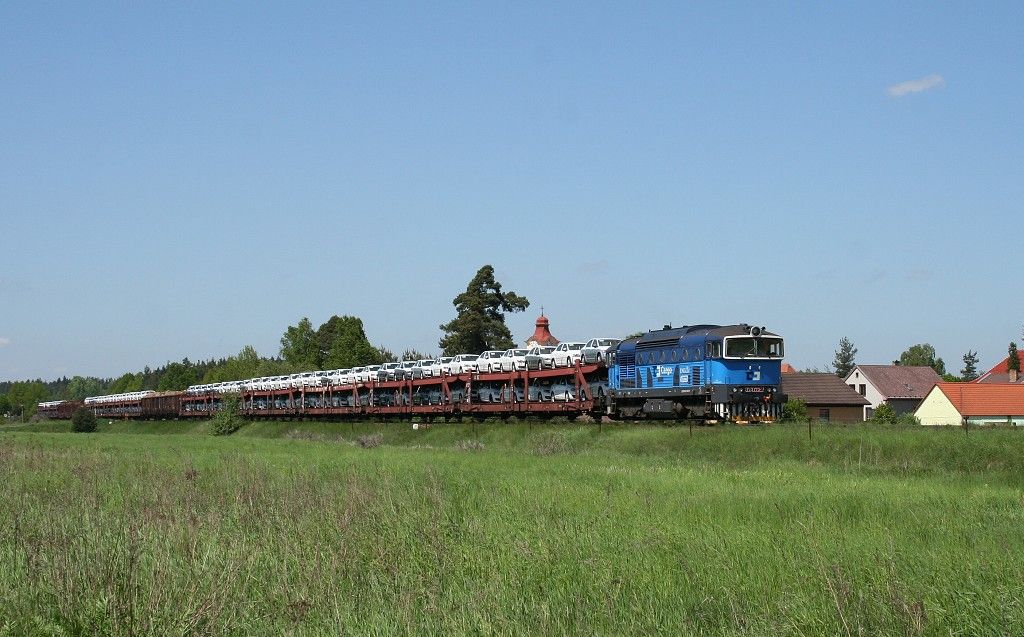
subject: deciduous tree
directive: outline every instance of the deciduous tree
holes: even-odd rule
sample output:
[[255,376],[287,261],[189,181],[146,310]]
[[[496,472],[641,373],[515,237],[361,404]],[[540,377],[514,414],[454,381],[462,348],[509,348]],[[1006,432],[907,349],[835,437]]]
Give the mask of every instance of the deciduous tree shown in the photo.
[[[104,393],[112,394],[139,391],[142,389],[144,380],[143,374],[139,374],[125,373],[111,384]],[[96,393],[92,393],[87,395],[97,395]]]
[[255,348],[250,345],[245,345],[238,355],[230,357],[208,370],[203,377],[202,383],[213,383],[247,379],[257,377],[263,359],[259,355]]
[[181,363],[169,363],[160,378],[157,389],[161,391],[180,391],[198,382],[198,377],[195,368],[186,357]]
[[317,336],[308,317],[303,317],[296,326],[289,326],[286,330],[280,341],[281,346],[280,353],[285,362],[297,369],[306,370],[318,369],[321,356]]
[[529,300],[515,293],[502,291],[501,283],[495,280],[493,266],[484,264],[468,284],[466,291],[458,295],[453,301],[457,311],[457,318],[439,327],[446,335],[438,342],[445,355],[449,356],[464,353],[477,353],[490,349],[507,349],[514,346],[511,333],[505,323],[505,313],[523,311],[529,306]]
[[944,362],[941,358],[937,358],[935,350],[933,346],[927,343],[912,345],[900,355],[899,364],[905,366],[928,366],[933,368],[940,376],[946,373]]
[[48,393],[44,384],[40,380],[32,381],[16,382],[11,385],[7,395],[13,413],[20,415],[25,421],[35,414],[39,403],[48,399]]
[[66,400],[82,400],[87,397],[99,395],[104,392],[104,383],[99,378],[91,377],[74,376],[69,380],[62,397]]
[[366,336],[362,320],[357,317],[347,316],[333,316],[318,329],[317,334],[319,345],[323,354],[323,363],[321,367],[325,369],[339,369],[383,363],[382,351],[371,344]]

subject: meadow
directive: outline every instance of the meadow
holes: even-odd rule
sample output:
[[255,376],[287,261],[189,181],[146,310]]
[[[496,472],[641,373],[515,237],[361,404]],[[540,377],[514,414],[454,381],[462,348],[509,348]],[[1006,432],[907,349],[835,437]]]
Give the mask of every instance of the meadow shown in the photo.
[[415,432],[408,424],[252,423],[227,438],[210,436],[208,423],[113,422],[93,434],[71,434],[65,422],[0,427],[0,635],[239,635],[402,634],[1019,635],[1024,631],[1024,432],[1002,429],[972,431],[868,426],[802,428],[793,426],[697,428],[524,423],[443,424]]

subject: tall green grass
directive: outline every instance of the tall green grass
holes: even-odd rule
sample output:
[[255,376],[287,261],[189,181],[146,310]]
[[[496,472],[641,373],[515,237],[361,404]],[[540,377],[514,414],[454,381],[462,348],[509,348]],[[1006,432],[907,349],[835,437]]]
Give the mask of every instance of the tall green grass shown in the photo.
[[[626,424],[587,425],[528,421],[435,424],[423,429],[413,429],[411,422],[254,421],[231,436],[236,439],[286,438],[292,440],[354,442],[365,435],[380,434],[386,446],[448,449],[463,439],[478,441],[487,449],[541,455],[574,454],[595,455],[618,454],[655,460],[703,462],[720,466],[739,467],[786,461],[847,471],[901,475],[948,475],[979,476],[1024,486],[1024,430],[1013,428],[942,428],[877,424],[814,425],[809,437],[806,425],[688,427]],[[208,421],[115,421],[100,421],[99,432],[113,434],[204,435],[213,433]],[[47,421],[37,424],[0,427],[0,432],[70,432],[68,422]]]
[[[99,434],[35,433],[0,429],[0,634],[568,634],[1024,634],[1024,498],[1020,483],[1021,438],[1013,431],[944,432],[860,427],[814,431],[778,427],[687,429],[534,425],[439,425],[420,432],[405,426],[374,424],[253,423],[226,439],[201,434],[203,424],[115,423]],[[358,437],[382,432],[382,446],[362,449]],[[177,435],[125,435],[125,431],[166,431],[177,426]]]

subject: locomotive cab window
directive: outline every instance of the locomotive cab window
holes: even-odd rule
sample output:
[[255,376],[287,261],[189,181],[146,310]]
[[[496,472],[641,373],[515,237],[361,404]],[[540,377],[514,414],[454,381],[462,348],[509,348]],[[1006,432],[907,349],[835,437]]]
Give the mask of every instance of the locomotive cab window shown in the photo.
[[781,338],[773,337],[726,337],[725,354],[727,358],[783,358],[783,342]]

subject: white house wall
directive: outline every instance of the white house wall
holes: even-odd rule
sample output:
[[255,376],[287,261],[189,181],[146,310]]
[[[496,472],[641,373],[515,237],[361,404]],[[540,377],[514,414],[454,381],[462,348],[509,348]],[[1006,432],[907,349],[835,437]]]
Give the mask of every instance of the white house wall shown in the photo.
[[846,384],[859,393],[861,384],[866,385],[864,397],[871,403],[863,407],[863,415],[865,421],[869,418],[869,409],[872,413],[882,402],[885,402],[886,397],[879,392],[877,388],[861,373],[857,366],[850,373],[845,380]]
[[938,387],[934,387],[920,404],[914,414],[920,421],[922,425],[935,426],[958,426],[962,424],[962,416],[948,398]]

